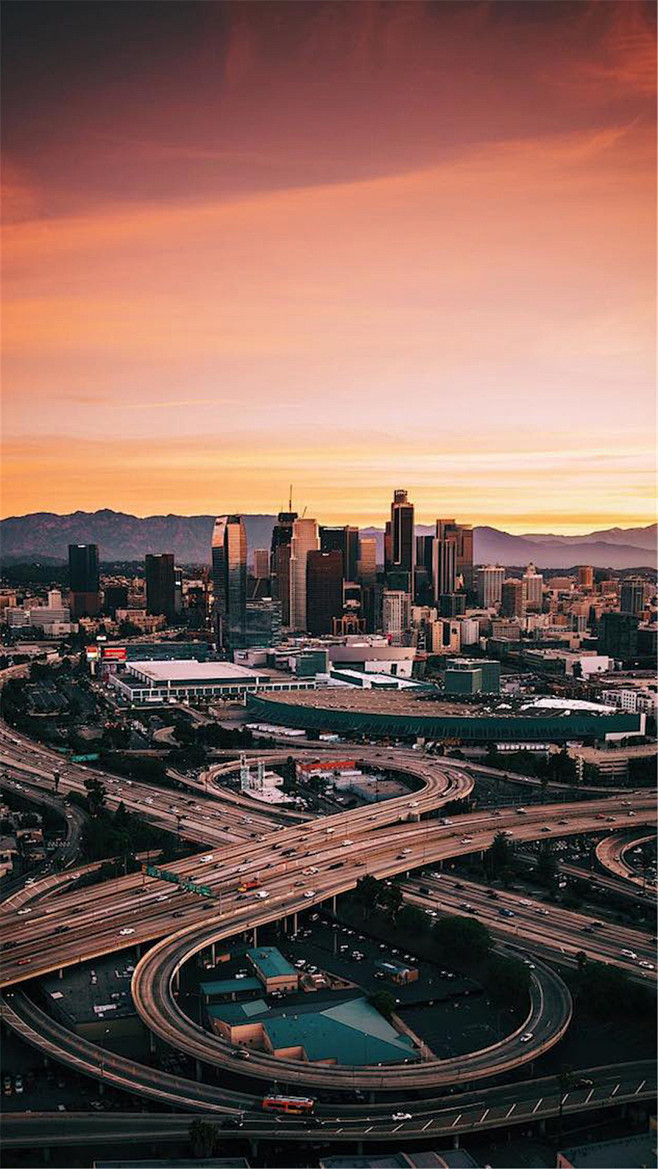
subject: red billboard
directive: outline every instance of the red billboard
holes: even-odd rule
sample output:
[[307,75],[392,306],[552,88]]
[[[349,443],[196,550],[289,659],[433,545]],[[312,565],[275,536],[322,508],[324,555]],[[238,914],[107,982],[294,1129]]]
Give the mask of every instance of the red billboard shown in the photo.
[[125,646],[103,646],[102,651],[102,655],[103,661],[126,661],[127,657],[127,650]]

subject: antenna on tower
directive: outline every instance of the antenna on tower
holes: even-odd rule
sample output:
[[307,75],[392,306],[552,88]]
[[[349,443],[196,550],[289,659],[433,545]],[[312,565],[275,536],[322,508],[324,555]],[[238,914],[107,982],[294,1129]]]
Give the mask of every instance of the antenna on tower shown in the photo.
[[307,505],[305,505],[303,510],[301,518],[303,519],[305,516],[307,508]]
[[292,484],[290,484],[289,491],[289,513],[293,512],[292,511]]

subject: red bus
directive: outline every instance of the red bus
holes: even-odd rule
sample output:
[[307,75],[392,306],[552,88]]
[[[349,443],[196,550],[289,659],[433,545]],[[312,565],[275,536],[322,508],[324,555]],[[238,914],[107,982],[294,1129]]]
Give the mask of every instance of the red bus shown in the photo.
[[300,1114],[313,1112],[316,1102],[314,1098],[277,1095],[271,1095],[265,1097],[262,1102],[262,1106],[263,1110],[281,1112],[291,1114]]

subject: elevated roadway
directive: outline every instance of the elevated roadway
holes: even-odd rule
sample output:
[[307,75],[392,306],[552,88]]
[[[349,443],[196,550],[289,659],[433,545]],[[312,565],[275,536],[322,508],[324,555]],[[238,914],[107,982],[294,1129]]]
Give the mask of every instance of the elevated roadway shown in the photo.
[[622,830],[602,840],[597,844],[595,852],[596,858],[600,865],[615,876],[636,886],[644,887],[644,880],[625,859],[626,854],[632,849],[656,839],[656,833],[643,833],[638,831]]

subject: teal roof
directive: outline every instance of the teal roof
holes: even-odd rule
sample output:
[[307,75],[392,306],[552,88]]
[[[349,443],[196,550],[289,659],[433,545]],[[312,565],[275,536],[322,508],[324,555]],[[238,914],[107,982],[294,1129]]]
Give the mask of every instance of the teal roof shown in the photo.
[[207,1010],[209,1015],[214,1018],[218,1018],[230,1025],[241,1025],[261,1015],[263,1019],[267,1016],[268,1010],[266,1002],[260,999],[241,1002],[233,1002],[209,1006]]
[[261,983],[256,977],[245,977],[240,979],[233,979],[205,982],[201,984],[201,990],[204,995],[210,997],[228,994],[241,991],[259,991],[263,988]]
[[340,1065],[385,1064],[418,1059],[418,1054],[409,1037],[400,1034],[364,999],[357,998],[322,1011],[297,1015],[279,1015],[264,1019],[264,1027],[274,1049],[301,1046],[310,1061],[333,1059]]
[[276,947],[258,947],[246,951],[248,957],[265,979],[288,975],[297,976],[298,973]]

